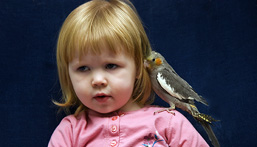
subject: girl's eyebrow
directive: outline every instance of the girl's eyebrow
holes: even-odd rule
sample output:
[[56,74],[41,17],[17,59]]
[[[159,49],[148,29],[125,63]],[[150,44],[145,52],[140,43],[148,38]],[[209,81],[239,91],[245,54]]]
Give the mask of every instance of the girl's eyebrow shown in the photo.
[[70,66],[76,66],[82,63],[81,60],[77,59],[74,59],[67,64]]

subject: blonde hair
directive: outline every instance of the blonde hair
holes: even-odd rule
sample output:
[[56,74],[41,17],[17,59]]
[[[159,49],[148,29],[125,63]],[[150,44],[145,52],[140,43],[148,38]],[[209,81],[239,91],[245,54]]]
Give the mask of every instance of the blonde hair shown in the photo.
[[151,53],[151,47],[149,41],[142,24],[132,3],[127,0],[92,0],[80,6],[71,12],[64,22],[60,31],[57,46],[57,62],[59,79],[63,96],[61,102],[53,102],[68,112],[71,107],[76,109],[75,115],[87,108],[78,99],[75,93],[69,76],[68,68],[69,62],[71,62],[77,50],[81,56],[90,50],[97,54],[101,52],[101,47],[103,44],[108,46],[112,52],[117,53],[120,49],[124,49],[127,54],[135,60],[138,79],[135,82],[132,98],[141,105],[145,105],[149,102],[149,98],[151,91],[151,85],[149,76],[143,65],[143,60]]

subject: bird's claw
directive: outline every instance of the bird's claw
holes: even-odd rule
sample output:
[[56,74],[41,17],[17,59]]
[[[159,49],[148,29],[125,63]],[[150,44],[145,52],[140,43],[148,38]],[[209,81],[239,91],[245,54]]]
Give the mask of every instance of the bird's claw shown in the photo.
[[154,112],[154,115],[158,113],[160,113],[166,111],[171,114],[175,115],[175,112],[173,110],[175,109],[169,108],[165,108]]

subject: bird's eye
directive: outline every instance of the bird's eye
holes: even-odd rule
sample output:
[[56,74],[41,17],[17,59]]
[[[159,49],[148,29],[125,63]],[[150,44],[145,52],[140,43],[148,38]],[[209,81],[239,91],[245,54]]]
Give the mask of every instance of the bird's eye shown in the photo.
[[153,58],[152,61],[155,62],[155,58]]

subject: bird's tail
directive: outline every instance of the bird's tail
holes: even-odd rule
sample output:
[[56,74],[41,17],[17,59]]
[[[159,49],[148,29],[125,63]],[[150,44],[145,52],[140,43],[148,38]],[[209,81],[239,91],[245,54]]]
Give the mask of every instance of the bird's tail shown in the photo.
[[200,122],[200,123],[203,127],[207,134],[209,138],[209,139],[214,147],[220,147],[220,146],[219,142],[214,133],[210,125],[212,122],[217,121],[219,120],[216,120],[210,116],[205,114],[199,113],[198,117],[195,118]]

